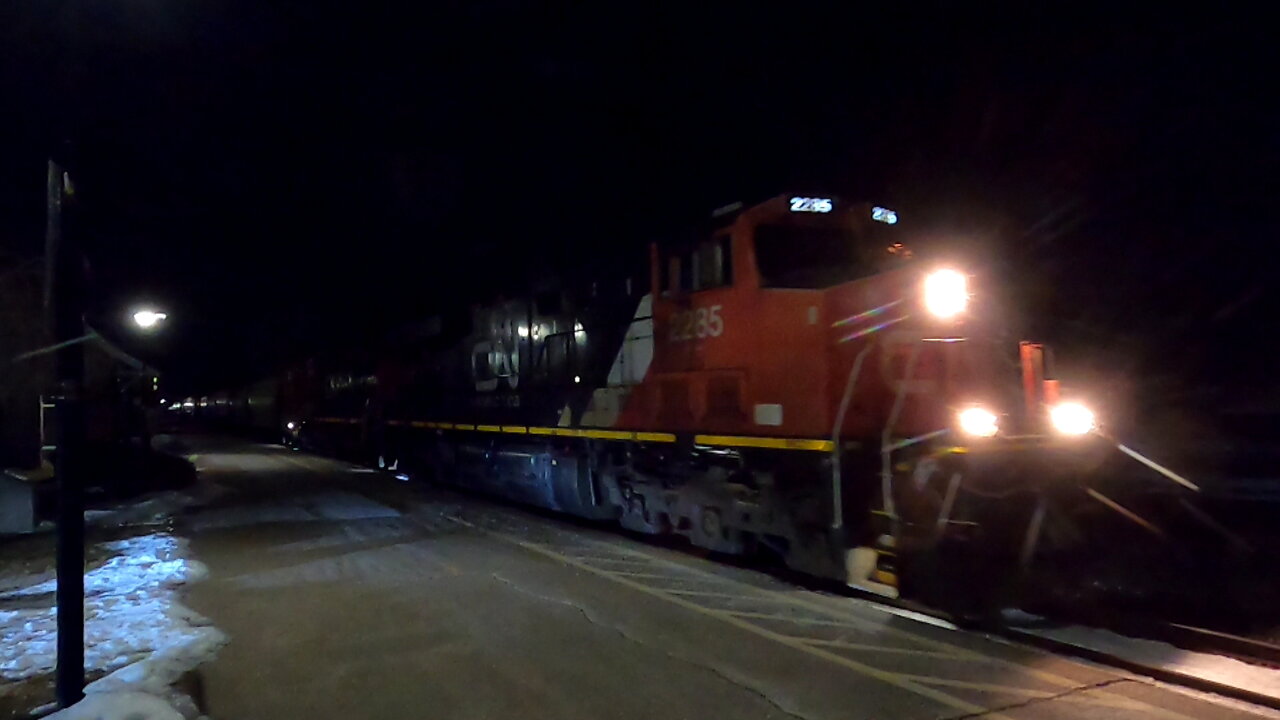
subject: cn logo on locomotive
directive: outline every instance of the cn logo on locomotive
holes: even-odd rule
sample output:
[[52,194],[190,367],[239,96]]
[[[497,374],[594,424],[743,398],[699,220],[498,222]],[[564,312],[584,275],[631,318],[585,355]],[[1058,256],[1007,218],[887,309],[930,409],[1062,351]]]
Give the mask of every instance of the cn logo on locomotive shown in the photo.
[[520,361],[518,346],[509,348],[503,339],[492,339],[478,342],[473,346],[471,357],[471,368],[477,392],[491,392],[497,390],[501,379],[505,378],[509,387],[513,389],[519,385]]

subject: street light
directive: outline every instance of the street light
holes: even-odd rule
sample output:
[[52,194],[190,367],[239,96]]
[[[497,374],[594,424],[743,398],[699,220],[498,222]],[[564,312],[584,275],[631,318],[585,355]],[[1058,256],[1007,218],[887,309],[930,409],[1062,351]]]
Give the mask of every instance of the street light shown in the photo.
[[144,330],[151,330],[167,319],[167,314],[148,308],[144,308],[135,312],[132,316],[134,323],[140,328]]
[[[101,338],[100,334],[84,321],[84,328],[85,334],[56,344],[23,353],[12,358],[13,363],[56,352],[63,349]],[[132,316],[132,320],[139,330],[149,332],[156,330],[167,318],[167,314],[149,308],[136,311]]]
[[[67,250],[61,231],[61,202],[64,191],[63,173],[51,160],[49,174],[49,225],[47,232],[49,263],[57,266],[59,281],[51,288],[54,308],[54,335],[60,342],[16,356],[10,362],[18,362],[49,354],[55,354],[57,438],[54,464],[58,501],[56,556],[56,647],[55,692],[59,706],[68,707],[84,696],[84,571],[85,567],[83,490],[85,430],[83,408],[84,363],[82,344],[103,338],[88,323],[82,311],[79,281],[75,264],[76,252]],[[134,323],[141,332],[153,332],[167,317],[166,313],[144,307],[131,314]]]

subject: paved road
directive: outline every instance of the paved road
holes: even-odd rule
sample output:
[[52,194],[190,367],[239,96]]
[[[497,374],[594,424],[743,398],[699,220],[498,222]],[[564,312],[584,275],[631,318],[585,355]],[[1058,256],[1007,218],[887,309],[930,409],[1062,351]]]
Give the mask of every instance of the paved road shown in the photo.
[[191,441],[202,480],[218,498],[183,522],[195,555],[210,566],[211,578],[192,587],[188,602],[231,635],[231,642],[204,672],[205,701],[213,718],[248,720],[256,718],[559,718],[803,718],[1105,718],[1230,719],[1258,717],[1263,711],[1195,696],[1139,678],[895,615],[874,604],[802,590],[767,576],[441,489],[401,482],[361,468],[272,446],[203,439]]

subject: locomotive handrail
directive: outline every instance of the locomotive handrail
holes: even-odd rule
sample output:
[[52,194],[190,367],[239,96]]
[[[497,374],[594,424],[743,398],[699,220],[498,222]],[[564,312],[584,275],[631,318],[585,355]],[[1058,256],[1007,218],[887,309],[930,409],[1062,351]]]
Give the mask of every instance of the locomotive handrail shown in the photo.
[[850,371],[836,416],[831,436],[832,446],[832,486],[833,512],[831,528],[837,530],[843,527],[841,450],[839,439],[849,405],[866,356],[878,342],[877,338],[867,344],[857,355]]
[[920,353],[921,343],[913,343],[904,371],[904,376],[898,385],[898,391],[882,434],[881,452],[882,456],[881,481],[884,508],[888,514],[896,537],[896,528],[897,518],[895,505],[892,497],[891,478],[891,456],[893,449],[891,445],[892,432],[901,412],[905,399],[907,385],[913,376],[915,365]]
[[[536,338],[530,337],[530,344],[537,342],[537,348],[533,355],[530,370],[535,377],[540,371],[545,375],[550,375],[546,367],[549,363],[547,359],[550,345],[548,341],[553,338],[560,339],[575,335],[579,331],[575,329],[548,333]],[[569,361],[570,372],[576,368],[576,343],[570,342],[566,344],[566,357]]]
[[[581,329],[573,328],[529,338],[530,344],[534,349],[532,353],[530,372],[535,375],[539,372],[548,373],[545,367],[548,363],[547,358],[549,350],[549,341],[553,338],[569,338],[587,330],[585,326]],[[570,342],[566,347],[566,357],[571,357],[571,369],[577,369],[576,361],[578,353],[575,342]],[[645,320],[653,320],[655,316],[651,314],[632,318],[627,324],[628,330],[632,325]]]

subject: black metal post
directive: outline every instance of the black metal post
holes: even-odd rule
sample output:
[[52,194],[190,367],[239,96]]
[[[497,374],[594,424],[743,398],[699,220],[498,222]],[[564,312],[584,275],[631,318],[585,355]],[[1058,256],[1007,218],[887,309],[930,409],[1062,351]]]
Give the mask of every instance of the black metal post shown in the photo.
[[[57,350],[55,357],[56,395],[56,446],[55,465],[58,499],[56,563],[57,651],[55,686],[58,703],[64,708],[83,698],[84,678],[84,600],[85,536],[82,486],[84,434],[82,399],[84,379],[84,356],[82,343],[69,343]],[[83,270],[74,232],[63,233],[63,201],[69,188],[66,173],[56,160],[48,163],[47,196],[46,260],[49,264],[47,298],[50,303],[55,343],[63,343],[83,335]]]

